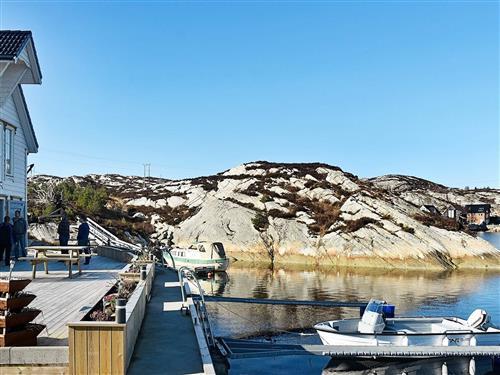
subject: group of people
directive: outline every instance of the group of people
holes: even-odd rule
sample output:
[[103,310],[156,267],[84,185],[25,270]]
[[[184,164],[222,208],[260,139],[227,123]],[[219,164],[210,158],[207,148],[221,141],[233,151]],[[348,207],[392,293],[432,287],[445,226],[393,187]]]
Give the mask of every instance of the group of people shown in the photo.
[[[89,247],[89,240],[90,228],[88,224],[87,219],[85,215],[81,215],[79,218],[80,223],[78,228],[77,243],[78,246],[86,246],[85,252],[87,255],[90,251]],[[59,242],[60,246],[67,246],[70,238],[70,224],[67,215],[63,211],[61,220],[58,226],[58,230]],[[90,264],[90,257],[86,257],[84,264]],[[68,250],[62,250],[62,253],[68,254]]]
[[9,216],[5,216],[3,223],[0,226],[0,263],[4,260],[6,266],[10,265],[11,252],[13,249],[14,253],[13,255],[16,260],[20,257],[26,257],[26,242],[27,224],[25,219],[21,216],[21,212],[17,210],[12,224]]
[[[13,249],[13,257],[17,262],[20,257],[26,257],[26,236],[28,227],[25,219],[21,216],[21,212],[17,209],[13,222],[9,216],[5,216],[3,223],[0,224],[0,264],[3,260],[6,266],[10,266],[11,253]],[[59,246],[68,246],[70,235],[70,224],[67,215],[63,211],[61,220],[58,226]],[[78,246],[89,246],[89,239],[90,229],[86,218],[83,214],[80,218],[80,223],[78,229],[77,242]],[[90,256],[85,258],[85,264],[89,264],[90,260]],[[87,248],[84,253],[89,253],[91,249]],[[62,253],[68,254],[68,250],[62,250]]]

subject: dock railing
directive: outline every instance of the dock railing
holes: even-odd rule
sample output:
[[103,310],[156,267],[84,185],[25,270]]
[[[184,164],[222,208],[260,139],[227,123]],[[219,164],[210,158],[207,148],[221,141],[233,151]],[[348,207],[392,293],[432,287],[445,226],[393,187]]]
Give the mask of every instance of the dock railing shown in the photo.
[[191,278],[196,283],[199,293],[199,298],[193,299],[193,303],[197,311],[198,316],[204,332],[205,338],[207,342],[210,347],[215,347],[215,339],[207,310],[206,308],[204,292],[195,273],[187,267],[184,266],[179,268],[178,273],[179,281],[181,289],[183,308],[187,307],[184,305],[187,301],[187,297],[185,289],[185,282],[186,278]]
[[116,236],[103,227],[93,220],[89,218],[87,220],[89,225],[90,233],[95,239],[99,245],[104,245],[117,247],[137,252],[141,252],[142,248],[141,246],[124,241],[120,239]]

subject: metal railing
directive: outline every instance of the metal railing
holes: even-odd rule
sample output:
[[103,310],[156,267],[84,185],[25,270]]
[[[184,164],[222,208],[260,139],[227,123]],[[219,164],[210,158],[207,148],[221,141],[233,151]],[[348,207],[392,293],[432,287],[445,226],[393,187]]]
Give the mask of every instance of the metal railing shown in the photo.
[[194,299],[193,303],[197,311],[204,334],[208,344],[211,348],[215,346],[215,339],[206,306],[204,292],[195,273],[187,267],[183,266],[178,269],[178,274],[181,290],[183,306],[185,308],[184,304],[187,300],[187,298],[184,287],[185,285],[184,278],[190,278],[194,280],[197,286],[199,293],[200,299]]
[[[164,249],[160,249],[161,253],[161,256],[162,264],[165,268],[165,262],[166,260],[165,253],[168,253],[172,262],[172,268],[176,270],[175,261],[169,249],[167,248],[162,248]],[[168,267],[168,262],[167,265]]]
[[113,246],[130,250],[139,252],[143,248],[139,245],[133,244],[122,240],[104,228],[92,219],[88,218],[87,220],[89,225],[90,233],[96,240],[97,243],[101,245],[106,245]]

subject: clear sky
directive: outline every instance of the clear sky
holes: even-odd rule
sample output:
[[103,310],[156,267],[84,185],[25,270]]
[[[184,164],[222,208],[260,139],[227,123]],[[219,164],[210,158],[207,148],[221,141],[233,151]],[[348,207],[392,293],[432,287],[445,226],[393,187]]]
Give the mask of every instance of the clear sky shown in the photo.
[[151,175],[178,178],[216,173],[245,162],[260,160],[291,162],[322,161],[364,177],[395,173],[415,175],[452,186],[499,186],[499,4],[495,1],[448,2],[412,1],[361,2],[317,1],[210,1],[188,2],[156,1],[1,1],[1,29],[32,29],[43,75],[43,85],[24,88],[40,145],[39,153],[31,157],[36,172],[60,175],[99,173],[143,174],[143,163],[151,163]]

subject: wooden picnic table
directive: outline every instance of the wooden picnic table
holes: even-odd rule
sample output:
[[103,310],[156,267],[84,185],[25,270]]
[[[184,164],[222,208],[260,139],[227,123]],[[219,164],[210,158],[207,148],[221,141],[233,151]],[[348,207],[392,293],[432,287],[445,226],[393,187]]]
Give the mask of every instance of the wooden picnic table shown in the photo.
[[[29,251],[34,251],[34,257],[24,257],[18,259],[31,261],[32,267],[32,278],[36,279],[36,268],[38,263],[43,263],[44,265],[45,274],[48,274],[48,261],[64,261],[68,266],[69,278],[72,278],[72,264],[77,262],[78,272],[80,275],[81,271],[81,260],[91,255],[89,254],[81,254],[81,251],[90,248],[87,246],[32,246],[25,248]],[[67,250],[67,254],[62,252]]]

